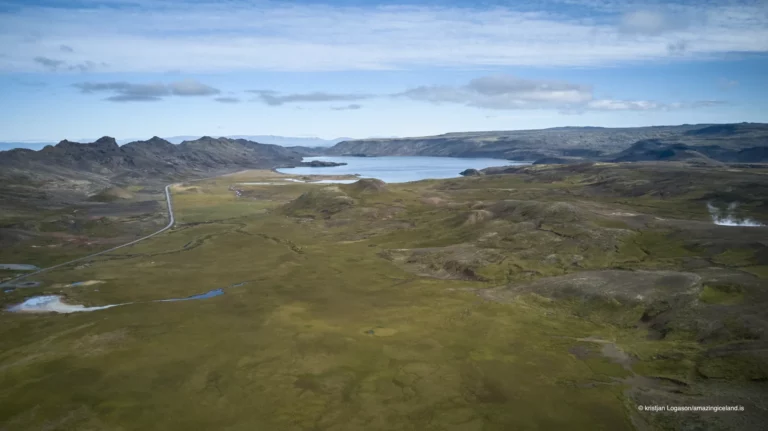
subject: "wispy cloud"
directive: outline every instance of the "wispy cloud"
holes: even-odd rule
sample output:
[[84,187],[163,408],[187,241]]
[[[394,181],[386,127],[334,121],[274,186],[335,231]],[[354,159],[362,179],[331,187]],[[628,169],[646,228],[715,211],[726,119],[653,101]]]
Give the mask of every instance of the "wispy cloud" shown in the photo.
[[220,98],[215,98],[214,100],[221,103],[230,104],[236,104],[241,102],[242,101],[238,98],[232,97],[218,97]]
[[675,42],[669,43],[667,46],[667,51],[672,55],[681,55],[685,54],[689,47],[688,42],[684,40],[680,40]]
[[559,81],[534,80],[524,79],[508,75],[497,75],[478,78],[461,87],[443,86],[424,86],[413,88],[394,96],[403,97],[413,100],[429,102],[437,104],[450,103],[489,109],[528,109],[560,107],[584,104],[592,99],[592,89],[588,86]]
[[[230,70],[358,70],[448,67],[545,66],[598,66],[670,60],[670,53],[680,53],[683,40],[686,58],[708,58],[730,52],[768,53],[768,10],[761,1],[739,0],[713,0],[705,2],[656,2],[651,6],[611,0],[548,0],[510,3],[507,7],[395,6],[348,7],[311,4],[298,7],[281,3],[199,0],[194,3],[138,0],[115,7],[98,7],[101,2],[84,0],[65,8],[24,5],[0,12],[0,45],[13,61],[4,62],[3,69],[21,70],[30,67],[20,60],[32,56],[54,59],[64,39],[78,50],[67,53],[75,64],[91,59],[108,62],[114,72],[160,72],[176,69],[192,72]],[[565,3],[577,3],[584,10],[569,16],[561,6]],[[593,18],[585,19],[583,14],[598,11]]]
[[139,84],[124,82],[108,82],[104,83],[90,82],[77,83],[72,85],[83,93],[87,94],[98,93],[113,93],[113,95],[106,98],[105,100],[116,102],[154,101],[158,101],[167,96],[207,96],[219,94],[220,90],[190,79],[171,83],[170,84],[158,83]]
[[682,107],[688,106],[694,108],[702,108],[718,106],[727,105],[730,103],[722,100],[701,100],[686,104],[682,104]]
[[648,36],[657,36],[667,32],[671,32],[685,29],[689,23],[684,15],[674,14],[670,11],[635,10],[622,15],[619,27],[619,30],[624,33]]
[[95,62],[87,60],[79,63],[69,63],[65,61],[41,56],[33,58],[34,62],[42,66],[49,71],[59,71],[63,70],[85,72],[91,71],[99,67],[106,67],[109,65],[103,62],[99,64]]
[[569,112],[596,111],[638,111],[695,108],[700,108],[722,103],[718,101],[700,101],[689,103],[665,103],[643,100],[629,100],[595,99],[592,86],[562,81],[538,80],[524,79],[508,75],[495,75],[474,79],[466,85],[457,87],[449,86],[421,86],[393,95],[413,100],[441,104],[458,104],[479,108],[501,110],[530,109],[558,109]]
[[300,102],[325,102],[348,101],[356,101],[370,98],[375,96],[367,94],[338,94],[321,92],[285,94],[270,90],[247,90],[247,92],[255,94],[259,100],[271,106],[279,106],[287,103]]
[[186,80],[179,81],[168,84],[168,88],[171,94],[179,96],[206,96],[219,94],[220,90],[204,84],[192,79],[188,79]]
[[54,71],[58,69],[62,65],[66,63],[64,61],[48,58],[49,57],[38,56],[33,59],[33,61],[41,65],[47,69]]
[[352,110],[357,110],[362,109],[362,105],[358,104],[350,104],[345,106],[331,107],[331,110],[339,111]]
[[115,102],[151,102],[160,101],[162,97],[155,96],[136,94],[119,94],[117,95],[108,97],[104,100]]
[[95,62],[87,60],[81,63],[72,64],[67,67],[68,70],[73,71],[88,72],[93,70],[99,67],[105,67],[109,66],[105,63],[98,64]]
[[73,53],[74,51],[75,50],[71,47],[63,44],[59,46],[60,51],[69,53]]

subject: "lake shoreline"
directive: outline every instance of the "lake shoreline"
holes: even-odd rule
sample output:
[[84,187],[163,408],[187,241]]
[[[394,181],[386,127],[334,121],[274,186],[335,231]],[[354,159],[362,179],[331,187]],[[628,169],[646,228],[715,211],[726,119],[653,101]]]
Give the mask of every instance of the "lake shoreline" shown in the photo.
[[289,175],[356,175],[360,178],[375,178],[390,183],[400,183],[431,179],[440,179],[459,178],[461,172],[470,169],[482,169],[499,166],[519,166],[531,164],[526,161],[514,161],[503,159],[418,156],[390,156],[368,157],[344,156],[314,156],[302,158],[302,165],[314,162],[335,163],[340,165],[315,168],[306,166],[288,167],[277,167],[273,169],[277,173]]

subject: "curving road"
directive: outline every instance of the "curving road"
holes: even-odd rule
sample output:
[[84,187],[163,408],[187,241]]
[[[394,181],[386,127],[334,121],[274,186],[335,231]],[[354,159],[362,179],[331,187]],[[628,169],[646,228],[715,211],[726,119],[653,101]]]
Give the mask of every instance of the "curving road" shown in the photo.
[[13,283],[23,279],[29,277],[48,271],[92,258],[104,254],[126,247],[130,246],[160,234],[168,230],[174,226],[175,222],[171,197],[170,188],[174,183],[165,186],[165,191],[169,217],[169,222],[167,226],[155,232],[143,237],[121,245],[82,257],[66,262],[25,274],[0,284],[0,287],[13,287]]

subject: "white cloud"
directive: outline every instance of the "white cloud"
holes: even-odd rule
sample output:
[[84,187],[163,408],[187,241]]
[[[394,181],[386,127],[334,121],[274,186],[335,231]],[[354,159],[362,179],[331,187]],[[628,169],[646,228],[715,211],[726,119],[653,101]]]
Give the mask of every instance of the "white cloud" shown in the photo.
[[487,109],[505,110],[528,109],[559,109],[568,113],[588,111],[641,111],[692,108],[702,108],[722,104],[720,101],[707,101],[663,103],[644,100],[629,100],[595,99],[591,86],[561,81],[555,81],[523,79],[508,75],[496,75],[478,78],[471,81],[466,85],[458,87],[446,86],[424,86],[413,88],[395,95],[417,101],[429,102],[437,104],[456,104]]
[[[500,74],[478,77],[461,86],[426,85],[391,94],[335,93],[318,91],[307,93],[283,93],[272,90],[246,90],[245,93],[255,94],[257,98],[251,99],[272,106],[300,103],[325,103],[371,99],[394,98],[437,104],[451,104],[491,110],[527,110],[556,109],[569,114],[587,111],[643,111],[704,108],[726,104],[718,100],[706,100],[666,103],[644,100],[597,99],[594,95],[592,86],[564,81],[527,79]],[[187,79],[166,84],[161,82],[145,83],[131,83],[123,81],[109,82],[81,82],[72,85],[84,94],[112,93],[106,100],[115,102],[158,101],[169,96],[209,96],[221,94],[220,90],[192,79]],[[340,106],[331,105],[329,109],[337,111],[362,109],[362,105],[354,103]],[[241,98],[229,96],[212,99],[221,103],[241,103]],[[303,109],[299,105],[294,109]]]
[[522,79],[509,75],[495,75],[473,79],[466,88],[484,96],[510,96],[516,99],[536,103],[579,103],[590,99],[591,87],[562,81],[530,80]]
[[494,75],[474,79],[466,85],[460,87],[444,86],[423,86],[410,89],[394,96],[439,104],[446,103],[462,104],[468,106],[491,109],[532,109],[565,107],[584,104],[592,99],[592,87],[567,82],[523,79],[509,75]]
[[362,105],[358,104],[350,104],[345,106],[331,107],[331,110],[339,111],[354,110],[358,110],[362,109]]
[[637,8],[630,3],[581,1],[586,8],[603,12],[590,19],[557,15],[557,4],[567,0],[520,4],[505,8],[482,8],[387,6],[366,8],[313,5],[294,6],[275,3],[233,1],[218,3],[139,2],[139,7],[93,8],[88,10],[24,7],[0,15],[0,52],[8,54],[2,70],[31,70],[30,57],[53,58],[64,42],[78,49],[67,54],[71,65],[89,60],[109,63],[111,72],[164,72],[171,69],[192,72],[232,70],[360,70],[435,67],[552,66],[596,66],[669,59],[669,49],[678,50],[682,45],[687,57],[708,57],[729,51],[768,52],[768,9],[754,3],[710,2],[703,4],[659,4],[650,9]]
[[638,10],[624,14],[621,19],[620,30],[626,33],[646,35],[659,35],[665,32],[683,29],[688,25],[684,20],[669,13],[665,13],[660,11]]
[[353,101],[367,99],[375,96],[367,94],[339,94],[323,92],[302,93],[290,94],[284,94],[270,90],[246,90],[246,92],[256,94],[259,100],[268,105],[273,106],[279,106],[287,103],[302,102],[322,102],[345,101]]
[[665,105],[649,101],[632,101],[620,100],[602,99],[600,100],[593,100],[585,104],[587,108],[595,110],[617,111],[626,110],[649,110],[658,109]]
[[475,107],[491,109],[520,109],[568,106],[589,101],[593,97],[590,87],[560,82],[541,81],[520,79],[509,75],[498,75],[475,79],[465,86],[460,87],[440,86],[423,86],[410,89],[394,96],[405,97],[413,100],[424,101],[438,104],[445,103],[456,103]]

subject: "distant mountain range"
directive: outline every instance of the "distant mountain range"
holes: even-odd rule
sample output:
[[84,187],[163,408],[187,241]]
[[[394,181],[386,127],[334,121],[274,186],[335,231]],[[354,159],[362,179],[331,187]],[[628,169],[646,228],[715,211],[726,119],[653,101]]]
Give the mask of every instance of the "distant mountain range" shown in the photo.
[[[298,146],[312,148],[332,146],[339,142],[354,139],[343,137],[328,140],[314,137],[287,137],[271,135],[231,135],[223,137],[230,139],[242,139],[254,142],[281,146],[286,147]],[[35,150],[43,149],[46,145],[55,145],[57,142],[35,141],[9,141],[7,142],[0,142],[0,151],[5,151],[17,148],[25,148]],[[185,141],[193,141],[202,137],[198,135],[176,136],[161,138],[174,144],[179,144]],[[132,142],[140,141],[140,139],[116,139],[117,145],[123,145]],[[77,142],[92,142],[97,139],[78,139]]]
[[[343,137],[327,140],[314,137],[287,137],[271,135],[229,135],[225,138],[234,139],[243,139],[259,143],[277,145],[287,147],[295,146],[312,147],[329,147],[334,145],[339,142],[354,139]],[[190,140],[198,139],[200,136],[174,136],[163,139],[175,144]]]
[[[290,149],[303,156],[316,156],[320,155],[395,156],[493,157],[513,160],[574,162],[579,160],[622,161],[698,159],[705,162],[709,159],[724,162],[767,162],[764,149],[768,144],[768,124],[756,123],[709,124],[623,128],[584,127],[560,127],[536,130],[469,132],[446,133],[441,135],[405,138],[378,138],[356,139],[349,138],[323,139],[312,137],[286,137],[270,135],[232,135],[216,139],[242,140],[262,144],[275,145]],[[19,142],[0,142],[0,151],[15,148],[41,149],[54,142]],[[195,136],[174,136],[161,139],[172,144],[195,141],[202,138]],[[120,145],[146,141],[122,139],[114,141]],[[645,144],[634,147],[639,141]]]
[[768,124],[756,123],[740,123],[736,124],[711,124],[625,128],[565,127],[537,130],[503,131],[452,133],[434,136],[408,138],[347,140],[322,152],[326,155],[486,157],[533,161],[544,159],[554,162],[567,163],[587,160],[600,161],[628,161],[695,160],[701,162],[735,162],[739,163],[768,162]]
[[[741,123],[624,128],[564,127],[555,129],[456,133],[416,138],[383,138],[341,141],[331,147],[290,145],[295,143],[314,144],[332,142],[313,138],[292,138],[256,136],[215,138],[206,136],[187,140],[182,136],[171,138],[179,143],[156,137],[143,141],[134,141],[121,145],[112,137],[103,137],[91,143],[79,143],[65,140],[38,150],[18,149],[0,152],[0,181],[48,187],[61,187],[65,184],[106,185],[169,181],[205,176],[242,169],[298,165],[303,157],[315,155],[484,157],[533,161],[539,163],[574,163],[586,161],[617,162],[662,161],[666,160],[710,164],[735,163],[768,163],[768,124]],[[271,140],[282,145],[264,143]]]
[[79,189],[83,192],[91,191],[111,185],[127,185],[141,183],[164,182],[203,177],[243,169],[266,169],[282,165],[296,165],[301,162],[302,155],[285,147],[258,143],[243,139],[216,138],[206,137],[175,144],[158,137],[143,141],[136,141],[120,146],[114,138],[103,137],[91,143],[80,143],[64,140],[52,146],[47,146],[40,150],[18,149],[0,152],[0,182],[17,184],[38,189]]

